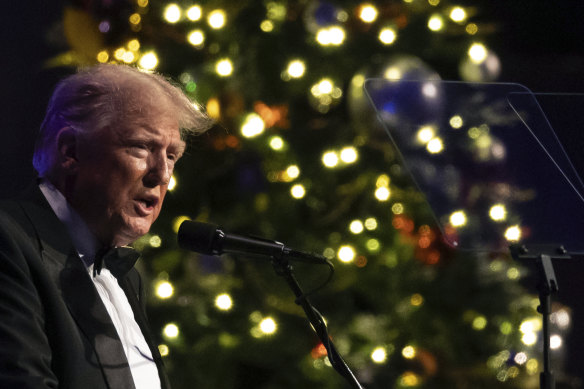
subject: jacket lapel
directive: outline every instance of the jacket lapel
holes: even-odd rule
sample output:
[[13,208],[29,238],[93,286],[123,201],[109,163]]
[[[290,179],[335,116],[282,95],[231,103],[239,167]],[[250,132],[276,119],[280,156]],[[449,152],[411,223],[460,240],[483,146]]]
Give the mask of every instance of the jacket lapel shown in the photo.
[[61,292],[65,302],[81,331],[87,338],[93,347],[100,365],[108,384],[112,388],[135,388],[130,369],[120,340],[116,330],[83,263],[77,254],[65,227],[57,218],[37,186],[29,191],[31,201],[22,203],[23,208],[35,227],[43,260],[49,274]]

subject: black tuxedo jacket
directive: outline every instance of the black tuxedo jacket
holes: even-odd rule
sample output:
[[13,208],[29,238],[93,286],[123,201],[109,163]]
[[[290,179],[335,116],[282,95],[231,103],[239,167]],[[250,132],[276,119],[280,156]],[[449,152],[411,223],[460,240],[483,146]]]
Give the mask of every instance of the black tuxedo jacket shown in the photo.
[[[131,389],[135,387],[121,341],[85,267],[72,244],[65,226],[57,218],[36,184],[21,199],[0,202],[0,388]],[[158,349],[149,332],[145,315],[143,289],[138,272],[133,268],[119,283],[127,296],[135,317],[148,343],[157,366],[163,388],[169,388]]]

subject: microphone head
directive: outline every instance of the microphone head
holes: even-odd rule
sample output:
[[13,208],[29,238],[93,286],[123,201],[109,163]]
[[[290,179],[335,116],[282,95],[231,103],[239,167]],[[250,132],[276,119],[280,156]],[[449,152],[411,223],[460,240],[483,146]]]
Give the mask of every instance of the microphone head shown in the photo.
[[179,247],[185,249],[208,255],[215,255],[216,253],[214,249],[215,239],[217,234],[218,228],[216,225],[206,223],[191,221],[188,220],[181,223],[179,229],[177,238]]

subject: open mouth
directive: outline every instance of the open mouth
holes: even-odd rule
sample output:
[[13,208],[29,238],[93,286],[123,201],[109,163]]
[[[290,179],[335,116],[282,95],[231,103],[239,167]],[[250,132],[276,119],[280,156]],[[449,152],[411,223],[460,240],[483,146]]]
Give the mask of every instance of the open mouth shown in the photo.
[[146,215],[150,214],[154,209],[158,202],[158,198],[154,197],[146,197],[142,198],[136,199],[138,206],[139,213]]

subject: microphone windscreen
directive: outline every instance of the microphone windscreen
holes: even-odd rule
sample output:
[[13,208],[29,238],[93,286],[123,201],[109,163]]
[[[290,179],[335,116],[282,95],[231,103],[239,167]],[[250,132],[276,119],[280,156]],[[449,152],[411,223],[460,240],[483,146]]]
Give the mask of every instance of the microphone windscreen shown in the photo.
[[206,223],[192,221],[186,220],[180,225],[177,238],[179,247],[200,253],[210,255],[214,255],[214,249],[213,247],[218,226]]

